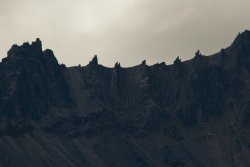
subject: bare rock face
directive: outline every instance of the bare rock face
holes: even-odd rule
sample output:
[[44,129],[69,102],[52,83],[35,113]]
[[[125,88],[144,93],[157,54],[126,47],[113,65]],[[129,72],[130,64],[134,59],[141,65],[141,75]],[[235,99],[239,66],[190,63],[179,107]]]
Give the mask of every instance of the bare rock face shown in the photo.
[[182,62],[178,56],[173,65],[166,65],[162,63],[148,66],[145,59],[139,66],[123,68],[118,61],[112,69],[99,65],[97,55],[85,66],[68,67],[59,64],[52,51],[48,49],[43,51],[41,42],[38,38],[33,44],[25,43],[21,46],[13,45],[0,65],[0,166],[99,166],[139,166],[196,167],[237,166],[246,167],[250,166],[250,84],[250,31],[245,31],[237,36],[232,45],[211,56],[203,56],[198,49],[193,60]]
[[58,63],[51,50],[42,51],[41,41],[38,39],[30,45],[26,43],[22,46],[18,46],[14,45],[8,52],[7,58],[4,58],[1,64],[1,81],[0,85],[1,93],[0,115],[7,120],[0,123],[5,124],[1,129],[1,133],[7,133],[18,134],[27,130],[30,130],[34,127],[30,124],[32,120],[38,120],[42,118],[44,114],[48,112],[51,108],[56,107],[58,108],[70,106],[71,100],[69,94],[69,89],[66,84],[63,73],[63,71]]

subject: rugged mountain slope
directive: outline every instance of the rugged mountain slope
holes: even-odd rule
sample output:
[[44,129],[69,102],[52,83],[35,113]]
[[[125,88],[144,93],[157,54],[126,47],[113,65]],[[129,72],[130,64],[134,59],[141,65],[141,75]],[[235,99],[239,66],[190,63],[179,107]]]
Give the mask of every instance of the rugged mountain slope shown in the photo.
[[69,67],[59,65],[51,50],[42,51],[41,41],[38,39],[31,44],[25,43],[21,46],[14,45],[0,64],[0,166],[105,166],[156,166],[175,167],[188,166],[192,167],[239,166],[244,167],[250,166],[250,32],[246,31],[237,36],[231,46],[211,56],[204,56],[198,51],[193,59],[182,63],[178,57],[173,65],[157,64],[149,67],[144,60],[140,65],[129,68],[122,68],[118,62],[113,69],[99,65],[96,56],[87,66]]

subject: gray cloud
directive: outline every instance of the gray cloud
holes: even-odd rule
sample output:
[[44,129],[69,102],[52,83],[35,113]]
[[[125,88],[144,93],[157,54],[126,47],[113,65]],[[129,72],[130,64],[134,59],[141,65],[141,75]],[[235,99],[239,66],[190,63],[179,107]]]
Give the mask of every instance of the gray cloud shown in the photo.
[[58,59],[69,66],[81,64],[85,65],[92,58],[94,54],[98,54],[100,63],[109,66],[113,66],[116,61],[120,61],[123,66],[131,66],[139,63],[146,58],[149,64],[164,61],[170,64],[178,55],[184,60],[192,58],[196,49],[201,49],[202,53],[209,55],[229,45],[238,32],[249,29],[250,23],[248,18],[250,11],[248,8],[250,5],[250,0],[222,0],[218,1],[212,0],[128,0],[54,0],[45,0],[41,1],[35,0],[0,0],[0,52],[1,58],[5,57],[8,49],[15,43],[20,44],[26,41],[33,41],[37,36],[42,39],[44,48],[51,48],[55,53]]

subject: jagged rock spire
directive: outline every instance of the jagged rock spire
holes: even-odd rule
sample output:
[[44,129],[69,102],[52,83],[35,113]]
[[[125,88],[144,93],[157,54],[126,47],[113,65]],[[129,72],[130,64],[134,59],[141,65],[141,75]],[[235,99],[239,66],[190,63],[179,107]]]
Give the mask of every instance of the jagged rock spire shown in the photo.
[[32,44],[30,45],[37,46],[42,46],[42,43],[40,39],[38,38],[36,38],[36,41],[32,42]]
[[42,43],[40,39],[38,38],[35,39],[37,40],[31,43],[31,48],[35,50],[35,51],[42,52]]
[[174,66],[176,74],[176,76],[181,76],[183,72],[183,65],[180,58],[179,59],[179,55],[175,60],[174,62]]
[[181,58],[180,60],[179,56],[175,59],[174,64],[175,65],[177,65],[181,63]]
[[141,64],[142,65],[146,65],[146,60],[143,60]]
[[120,68],[121,66],[119,62],[117,61],[115,64],[115,68]]
[[94,56],[90,62],[88,63],[91,65],[98,65],[98,60],[97,55],[94,55]]
[[195,57],[197,57],[201,56],[200,50],[198,49],[199,50],[195,53]]

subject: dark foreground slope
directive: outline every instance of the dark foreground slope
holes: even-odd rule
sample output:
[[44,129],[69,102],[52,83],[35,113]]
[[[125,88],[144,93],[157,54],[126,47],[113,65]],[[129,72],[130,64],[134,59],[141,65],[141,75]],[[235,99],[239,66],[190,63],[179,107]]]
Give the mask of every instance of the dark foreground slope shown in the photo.
[[39,39],[31,44],[26,43],[21,46],[14,45],[0,64],[0,166],[27,167],[43,167],[51,166],[66,167],[70,166],[103,167],[188,167],[250,167],[250,31],[245,31],[237,37],[231,46],[212,56],[203,56],[198,51],[192,60],[182,62],[177,58],[173,65],[158,64],[147,66],[145,60],[140,65],[129,68],[122,68],[118,62],[113,69],[99,65],[96,57],[85,67],[72,67],[68,68],[63,65],[59,65],[51,50],[42,51],[41,43]]

